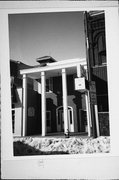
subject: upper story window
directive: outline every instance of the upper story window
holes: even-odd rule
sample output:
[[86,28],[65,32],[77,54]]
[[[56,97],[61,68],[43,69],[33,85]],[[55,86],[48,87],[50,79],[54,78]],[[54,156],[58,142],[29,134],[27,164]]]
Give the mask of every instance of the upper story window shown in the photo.
[[99,61],[99,65],[105,65],[106,63],[106,51],[103,51],[98,54]]
[[53,79],[52,78],[48,78],[47,80],[46,78],[46,92],[50,93],[53,92]]
[[106,51],[105,38],[105,34],[103,33],[98,33],[98,34],[95,38],[94,54],[94,66],[99,66],[107,64],[106,63]]

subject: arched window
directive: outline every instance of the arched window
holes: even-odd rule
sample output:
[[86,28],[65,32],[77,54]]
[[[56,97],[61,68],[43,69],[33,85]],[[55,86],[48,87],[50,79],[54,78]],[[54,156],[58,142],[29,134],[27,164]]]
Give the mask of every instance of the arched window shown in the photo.
[[95,43],[93,44],[95,44],[94,48],[95,62],[94,64],[97,66],[98,65],[102,65],[106,63],[106,49],[105,36],[104,32],[99,32],[99,33],[95,35],[94,41]]

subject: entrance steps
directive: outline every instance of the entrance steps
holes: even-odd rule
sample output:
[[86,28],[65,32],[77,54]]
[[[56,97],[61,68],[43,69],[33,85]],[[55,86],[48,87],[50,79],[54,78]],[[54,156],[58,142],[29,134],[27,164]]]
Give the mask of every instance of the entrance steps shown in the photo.
[[[33,135],[29,136],[31,135],[25,136],[23,136],[28,138],[31,137],[35,138],[33,137],[47,138],[65,138],[64,132],[55,132],[53,133],[47,133],[46,136],[42,136],[41,134]],[[70,136],[69,137],[84,138],[88,138],[88,133],[86,132],[70,132]],[[17,136],[15,136],[15,138],[20,138]]]
[[[70,132],[70,137],[76,137],[74,136],[78,137],[76,136],[82,137],[86,137],[87,139],[88,133],[86,132]],[[60,137],[58,138],[62,137],[65,137],[64,132],[58,132],[54,133],[47,133],[45,137]]]

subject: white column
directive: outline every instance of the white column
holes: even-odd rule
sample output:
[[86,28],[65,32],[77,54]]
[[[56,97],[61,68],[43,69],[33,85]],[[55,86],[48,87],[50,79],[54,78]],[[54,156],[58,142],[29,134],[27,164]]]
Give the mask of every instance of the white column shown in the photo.
[[62,69],[62,81],[63,95],[63,105],[64,119],[64,132],[66,133],[69,128],[68,125],[68,111],[67,96],[67,87],[66,74],[66,70],[64,69]]
[[42,136],[45,136],[46,134],[46,87],[45,76],[45,72],[41,72],[41,101],[42,115]]
[[97,137],[101,136],[100,135],[99,128],[99,123],[98,114],[98,110],[97,105],[94,105],[95,113],[96,126],[97,133]]
[[23,126],[22,132],[22,136],[25,136],[26,135],[27,127],[27,78],[25,73],[23,76],[23,123],[22,128]]
[[90,121],[90,113],[89,106],[88,97],[88,93],[86,91],[85,95],[86,105],[87,119],[88,133],[89,138],[91,135]]

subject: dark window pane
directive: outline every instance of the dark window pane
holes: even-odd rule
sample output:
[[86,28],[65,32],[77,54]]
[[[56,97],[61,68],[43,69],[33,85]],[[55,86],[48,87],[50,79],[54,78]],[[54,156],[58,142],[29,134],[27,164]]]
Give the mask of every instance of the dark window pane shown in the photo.
[[70,124],[72,124],[72,111],[70,109],[69,113],[70,111]]

